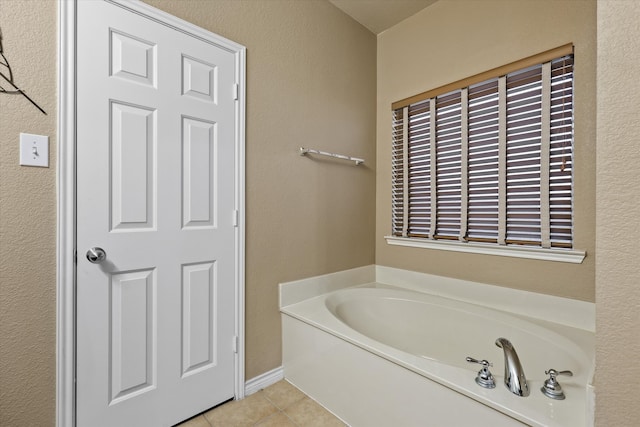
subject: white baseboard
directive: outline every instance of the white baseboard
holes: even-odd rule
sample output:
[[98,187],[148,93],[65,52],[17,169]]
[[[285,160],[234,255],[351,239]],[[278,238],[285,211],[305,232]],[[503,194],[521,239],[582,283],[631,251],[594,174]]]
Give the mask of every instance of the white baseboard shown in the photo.
[[245,397],[257,392],[283,379],[284,379],[284,374],[283,367],[281,366],[279,367],[246,381],[245,386]]

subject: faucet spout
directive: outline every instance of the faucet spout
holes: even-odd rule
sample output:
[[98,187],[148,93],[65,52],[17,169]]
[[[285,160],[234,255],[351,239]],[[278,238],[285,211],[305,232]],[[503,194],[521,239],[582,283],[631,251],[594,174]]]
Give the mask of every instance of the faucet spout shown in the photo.
[[504,353],[505,373],[504,381],[507,388],[516,395],[525,397],[529,395],[530,393],[525,374],[516,351],[511,342],[505,338],[498,338],[495,342],[496,346],[502,348]]

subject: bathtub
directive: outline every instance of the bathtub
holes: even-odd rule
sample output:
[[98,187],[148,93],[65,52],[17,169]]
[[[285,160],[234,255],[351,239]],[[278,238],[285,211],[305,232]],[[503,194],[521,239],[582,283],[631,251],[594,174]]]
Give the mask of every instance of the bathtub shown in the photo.
[[[316,400],[348,424],[354,426],[522,426],[583,426],[591,424],[589,388],[593,373],[594,333],[587,328],[581,328],[578,317],[573,323],[547,314],[543,320],[531,316],[535,298],[509,290],[502,301],[513,300],[515,312],[441,295],[422,283],[400,286],[380,282],[375,273],[372,281],[334,290],[320,287],[319,295],[298,297],[281,305],[283,336],[283,365],[285,378]],[[498,337],[508,338],[516,348],[529,383],[530,397],[520,397],[510,393],[504,384],[504,360],[502,350],[493,344]],[[565,401],[552,400],[542,394],[540,389],[546,377],[544,370],[572,370],[573,377],[558,377],[566,395]],[[495,389],[484,389],[474,382],[479,365],[466,362],[466,356],[490,360],[496,385]],[[562,312],[574,310],[579,317],[580,309],[562,307],[570,301],[542,295],[545,304],[552,302]],[[482,293],[466,284],[458,284],[467,294]],[[300,282],[283,287],[299,292]],[[518,309],[518,303],[528,299],[527,309]],[[491,292],[503,292],[492,286]],[[428,277],[433,283],[439,279]]]

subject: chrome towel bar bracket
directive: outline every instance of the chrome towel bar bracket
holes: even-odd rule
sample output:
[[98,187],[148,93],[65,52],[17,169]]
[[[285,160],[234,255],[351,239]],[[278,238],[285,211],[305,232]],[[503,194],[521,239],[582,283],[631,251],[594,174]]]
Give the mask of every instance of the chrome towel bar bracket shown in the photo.
[[348,156],[340,154],[332,153],[308,148],[300,147],[299,152],[301,156],[308,154],[315,154],[332,157],[355,162],[356,166],[362,164],[366,161],[364,159]]

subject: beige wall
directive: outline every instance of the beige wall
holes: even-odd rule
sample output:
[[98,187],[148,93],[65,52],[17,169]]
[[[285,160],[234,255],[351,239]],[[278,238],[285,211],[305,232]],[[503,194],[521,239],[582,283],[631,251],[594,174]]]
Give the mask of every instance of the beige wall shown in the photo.
[[[154,0],[147,3],[247,46],[247,111],[246,368],[247,380],[281,365],[281,339],[277,283],[374,263],[375,192],[375,142],[376,37],[325,0],[177,1]],[[45,426],[54,424],[55,372],[55,276],[56,180],[55,176],[56,94],[56,2],[0,0],[0,26],[3,31],[5,52],[13,65],[17,81],[50,113],[46,117],[20,97],[0,94],[0,206],[1,211],[0,293],[0,425],[15,426],[30,425]],[[50,169],[18,167],[18,132],[40,133],[52,137]],[[366,158],[364,167],[340,161],[314,160],[297,155],[300,145]]]
[[637,359],[640,352],[640,270],[637,265],[640,251],[640,189],[638,175],[640,160],[640,107],[638,103],[640,96],[640,63],[637,56],[640,51],[640,30],[637,23],[640,16],[640,3],[634,0],[598,0],[598,34],[597,183],[597,210],[596,233],[597,240],[596,289],[597,312],[596,323],[596,423],[597,427],[640,425],[639,385],[640,381],[640,364]]
[[[0,94],[0,426],[53,425],[55,408],[55,317],[56,284],[55,280],[56,188],[55,174],[56,154],[56,4],[53,0],[43,1],[24,1],[0,0],[0,28],[2,29],[4,52],[13,69],[15,82],[48,113],[43,114],[21,96]],[[50,168],[19,167],[19,132],[46,135],[50,137]]]
[[[376,260],[378,264],[589,301],[594,301],[595,237],[595,142],[596,0],[441,0],[378,36],[378,74],[377,151],[378,155],[377,196]],[[575,247],[588,253],[584,263],[580,265],[392,246],[386,243],[384,236],[390,234],[391,220],[391,164],[390,160],[391,138],[391,103],[407,97],[514,61],[571,42],[575,46]]]
[[[246,375],[248,379],[281,365],[281,336],[277,297],[280,282],[366,265],[374,262],[375,156],[375,72],[376,39],[374,35],[325,0],[206,1],[146,0],[149,4],[247,46],[247,164],[246,337]],[[297,155],[300,145],[362,157],[367,161],[363,168],[342,162],[309,159]]]

